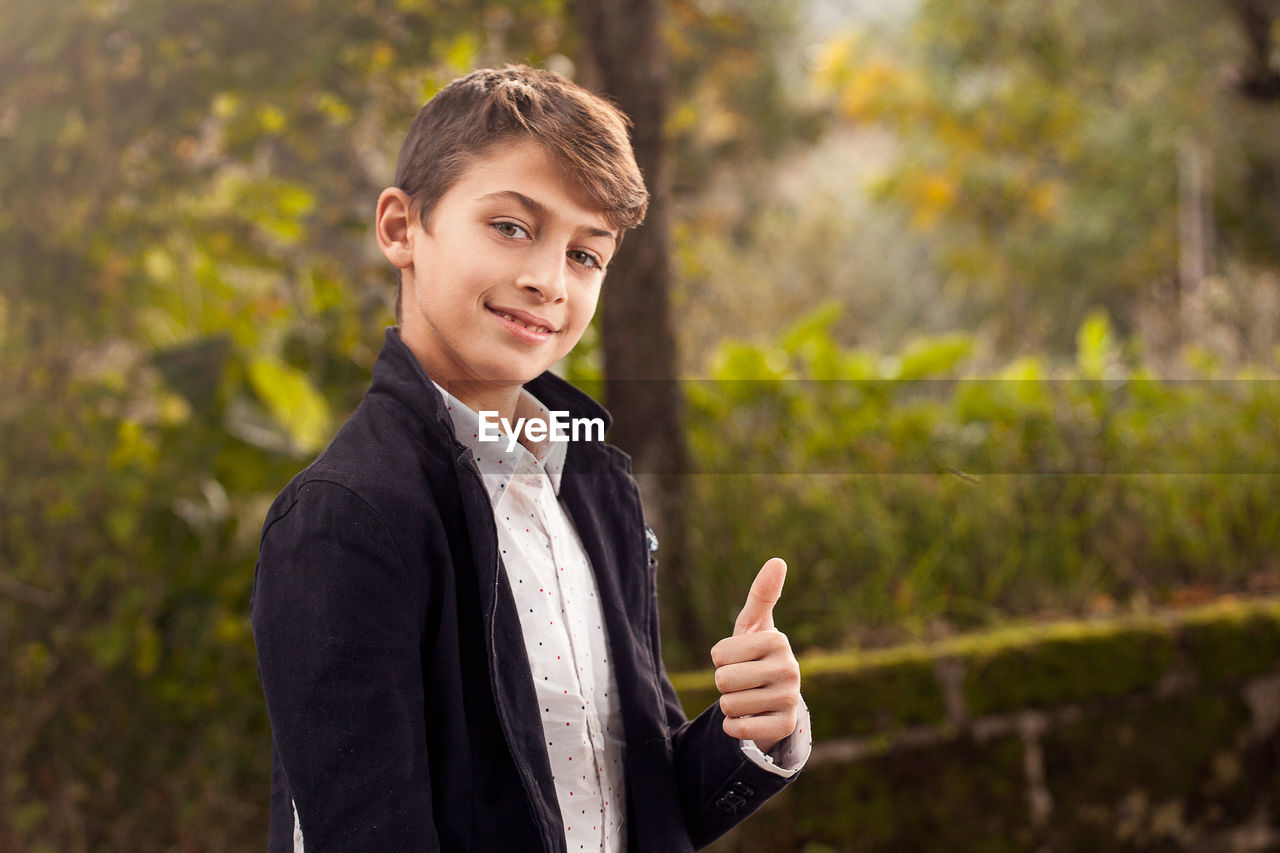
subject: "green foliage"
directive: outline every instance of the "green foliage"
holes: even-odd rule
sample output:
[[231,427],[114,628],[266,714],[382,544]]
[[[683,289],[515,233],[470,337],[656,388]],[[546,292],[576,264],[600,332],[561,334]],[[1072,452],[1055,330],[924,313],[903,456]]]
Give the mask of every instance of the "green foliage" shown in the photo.
[[1102,698],[1114,698],[1154,689],[1175,658],[1171,634],[1160,625],[1145,625],[1114,632],[1090,630],[1073,626],[1035,639],[1022,646],[1006,645],[1000,649],[980,650],[970,658],[970,673],[965,685],[966,708],[975,716],[1014,711],[1031,707],[1043,708]]
[[0,847],[24,850],[239,850],[260,847],[265,836],[270,742],[247,617],[258,533],[269,499],[326,440],[366,387],[381,328],[390,318],[391,274],[372,249],[367,225],[378,190],[390,181],[399,138],[425,97],[479,59],[541,61],[561,47],[566,13],[559,3],[509,3],[478,24],[469,10],[443,3],[204,0],[35,4],[0,2],[0,318],[0,649],[13,666],[0,668]]
[[1184,625],[1180,639],[1191,668],[1202,678],[1206,679],[1216,675],[1238,679],[1261,675],[1270,671],[1275,665],[1275,649],[1280,646],[1280,624],[1271,613],[1225,608],[1220,611],[1208,611]]
[[797,647],[832,647],[924,635],[987,624],[1018,614],[1093,612],[1168,601],[1186,587],[1215,592],[1244,591],[1272,575],[1280,523],[1273,496],[1280,479],[1273,450],[1280,440],[1280,387],[1273,372],[1251,372],[1251,379],[1155,381],[1123,350],[1104,315],[1093,315],[1081,326],[1075,364],[1022,358],[982,379],[968,374],[972,345],[957,335],[914,342],[898,355],[882,356],[833,342],[834,314],[821,308],[760,346],[731,341],[723,344],[712,381],[689,383],[690,440],[695,459],[693,547],[707,584],[701,612],[710,624],[731,624],[736,592],[765,558],[780,554],[793,566],[779,611]]

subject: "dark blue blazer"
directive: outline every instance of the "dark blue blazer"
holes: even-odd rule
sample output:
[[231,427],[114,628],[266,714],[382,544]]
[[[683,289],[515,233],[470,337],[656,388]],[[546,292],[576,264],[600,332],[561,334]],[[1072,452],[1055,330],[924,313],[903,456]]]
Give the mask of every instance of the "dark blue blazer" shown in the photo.
[[[269,850],[294,851],[294,808],[307,851],[565,851],[563,830],[521,627],[501,560],[490,502],[470,452],[456,441],[444,406],[415,357],[392,327],[375,366],[371,389],[328,448],[278,495],[265,521],[250,607],[262,684],[274,737]],[[649,552],[640,498],[625,453],[599,442],[576,442],[569,448],[560,495],[586,549],[601,595],[623,711],[629,852],[679,853],[707,845],[789,782],[757,766],[724,731],[718,703],[688,722],[660,660],[654,556]],[[608,417],[603,407],[549,372],[526,386],[547,407],[581,417]]]

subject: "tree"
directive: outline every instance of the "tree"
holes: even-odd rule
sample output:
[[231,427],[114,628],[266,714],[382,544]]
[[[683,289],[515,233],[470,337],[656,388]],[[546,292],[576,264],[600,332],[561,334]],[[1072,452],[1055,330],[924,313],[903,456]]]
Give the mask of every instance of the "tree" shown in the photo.
[[[719,176],[733,174],[744,211],[756,210],[768,188],[768,165],[798,142],[816,137],[821,122],[797,103],[779,58],[794,27],[794,6],[772,0],[712,8],[679,0],[615,0],[577,5],[584,82],[613,97],[634,120],[634,147],[653,199],[644,226],[626,239],[610,271],[602,300],[601,337],[607,403],[616,419],[609,439],[633,455],[651,520],[660,538],[661,601],[671,659],[696,663],[718,634],[714,624],[723,615],[706,593],[710,586],[690,559],[690,534],[697,521],[689,489],[690,465],[683,420],[685,391],[680,385],[682,362],[671,308],[683,273],[673,257],[672,229],[699,234],[701,216],[693,200]],[[742,578],[748,583],[758,567],[742,566]]]
[[[911,210],[916,228],[930,234],[939,271],[978,305],[972,318],[994,320],[1007,345],[1026,348],[1045,342],[1059,352],[1071,349],[1070,332],[1094,306],[1106,307],[1125,332],[1137,327],[1145,310],[1176,303],[1179,286],[1179,162],[1189,149],[1200,149],[1213,165],[1211,218],[1217,235],[1214,269],[1246,278],[1280,265],[1274,234],[1280,226],[1280,182],[1279,116],[1265,105],[1238,97],[1228,83],[1250,52],[1227,5],[1175,3],[1154,17],[1133,6],[1055,0],[1049,3],[926,2],[920,7],[910,40],[892,49],[856,38],[835,46],[824,76],[846,120],[889,127],[901,144],[899,158],[877,188],[880,195]],[[1261,80],[1255,45],[1245,78]]]
[[1227,0],[1227,7],[1234,15],[1241,29],[1248,47],[1244,60],[1240,63],[1237,84],[1239,91],[1246,97],[1265,102],[1280,100],[1280,64],[1276,59],[1280,41],[1276,36],[1278,23],[1280,19],[1280,5],[1273,0]]
[[666,58],[660,31],[662,4],[657,0],[621,0],[579,4],[586,81],[615,99],[633,121],[633,148],[651,194],[645,225],[627,237],[612,264],[601,306],[606,403],[615,418],[610,440],[631,454],[644,491],[648,514],[662,539],[662,587],[681,642],[695,648],[707,645],[708,630],[694,606],[692,567],[687,564],[687,494],[688,453],[682,428],[683,401],[677,379],[677,362],[670,311],[669,184],[665,127],[668,105]]

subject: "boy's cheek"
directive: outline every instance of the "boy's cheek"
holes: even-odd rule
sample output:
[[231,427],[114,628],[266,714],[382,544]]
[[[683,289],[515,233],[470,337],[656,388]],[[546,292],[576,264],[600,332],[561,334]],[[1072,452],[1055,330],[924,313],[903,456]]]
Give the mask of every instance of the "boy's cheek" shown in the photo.
[[570,336],[561,344],[566,353],[576,347],[581,340],[594,316],[595,310],[594,303],[591,308],[580,321],[575,319],[572,329],[566,330],[566,333]]

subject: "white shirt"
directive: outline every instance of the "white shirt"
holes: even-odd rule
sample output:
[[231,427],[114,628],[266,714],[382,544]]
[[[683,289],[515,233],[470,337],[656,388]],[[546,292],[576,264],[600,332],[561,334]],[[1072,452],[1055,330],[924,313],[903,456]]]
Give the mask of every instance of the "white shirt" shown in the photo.
[[[603,614],[594,575],[573,523],[558,500],[568,442],[522,438],[532,449],[518,443],[508,451],[509,438],[504,431],[499,441],[481,441],[479,415],[433,382],[442,395],[459,441],[471,449],[492,503],[501,557],[519,614],[569,851],[622,852],[626,845],[625,813],[624,734]],[[798,735],[783,742],[778,762],[745,740],[742,749],[752,761],[779,775],[790,776],[807,760],[811,742],[807,709],[803,709]],[[515,416],[549,421],[548,409],[522,388]]]

